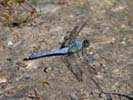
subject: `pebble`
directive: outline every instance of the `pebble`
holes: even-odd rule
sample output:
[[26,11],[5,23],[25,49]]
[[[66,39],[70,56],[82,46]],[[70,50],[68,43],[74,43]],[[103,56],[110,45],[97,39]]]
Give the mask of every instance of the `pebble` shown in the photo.
[[4,83],[7,82],[7,79],[3,77],[0,78],[0,83]]
[[8,46],[12,46],[13,44],[12,40],[11,42],[10,40],[8,43]]

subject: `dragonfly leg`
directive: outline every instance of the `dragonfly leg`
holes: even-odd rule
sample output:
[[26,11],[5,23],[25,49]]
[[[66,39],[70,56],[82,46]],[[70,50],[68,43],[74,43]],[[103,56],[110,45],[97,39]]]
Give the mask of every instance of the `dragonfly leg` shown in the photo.
[[80,55],[78,51],[77,54],[80,59]]
[[84,49],[80,50],[82,51],[82,56],[86,55],[85,54],[85,50]]
[[81,59],[79,60],[82,60],[82,58],[79,52],[77,52],[77,56]]

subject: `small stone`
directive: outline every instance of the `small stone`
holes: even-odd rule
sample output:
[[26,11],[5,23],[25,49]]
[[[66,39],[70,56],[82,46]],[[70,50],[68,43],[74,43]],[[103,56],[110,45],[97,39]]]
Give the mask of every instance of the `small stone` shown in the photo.
[[8,46],[12,46],[13,44],[12,40],[11,42],[10,40],[8,43]]
[[95,76],[98,77],[96,78],[103,79],[103,75],[99,72],[98,71],[98,75]]
[[120,42],[123,44],[126,44],[126,42],[124,41]]
[[71,94],[70,96],[71,100],[79,100],[79,97],[74,94]]
[[128,61],[128,65],[133,65],[133,59],[132,59]]
[[123,28],[127,27],[123,24],[120,26]]
[[7,79],[2,77],[0,79],[0,83],[4,83],[7,82]]
[[112,41],[113,44],[116,40],[113,36]]

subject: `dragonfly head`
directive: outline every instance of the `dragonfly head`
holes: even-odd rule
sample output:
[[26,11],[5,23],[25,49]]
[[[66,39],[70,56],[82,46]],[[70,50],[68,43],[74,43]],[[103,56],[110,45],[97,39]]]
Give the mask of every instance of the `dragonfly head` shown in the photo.
[[83,47],[87,48],[88,47],[90,46],[90,41],[88,40],[84,40],[83,43]]

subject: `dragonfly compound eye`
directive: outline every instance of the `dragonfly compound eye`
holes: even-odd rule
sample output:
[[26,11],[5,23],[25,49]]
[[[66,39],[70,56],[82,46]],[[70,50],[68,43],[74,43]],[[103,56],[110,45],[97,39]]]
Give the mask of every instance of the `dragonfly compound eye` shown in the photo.
[[84,48],[85,47],[89,47],[90,45],[90,41],[88,40],[84,40],[83,43]]

